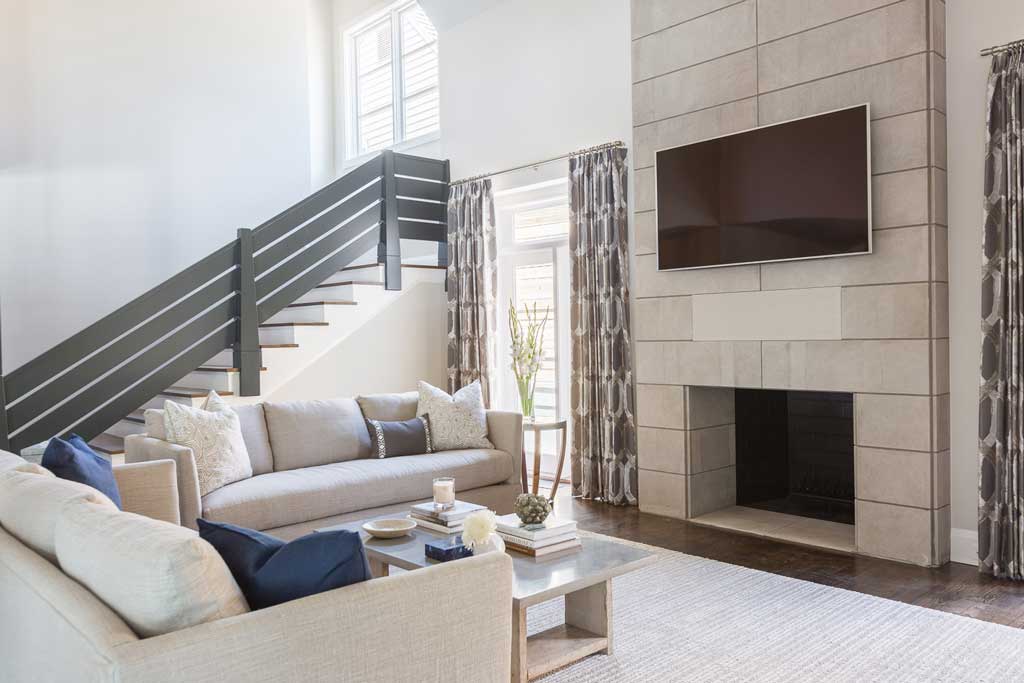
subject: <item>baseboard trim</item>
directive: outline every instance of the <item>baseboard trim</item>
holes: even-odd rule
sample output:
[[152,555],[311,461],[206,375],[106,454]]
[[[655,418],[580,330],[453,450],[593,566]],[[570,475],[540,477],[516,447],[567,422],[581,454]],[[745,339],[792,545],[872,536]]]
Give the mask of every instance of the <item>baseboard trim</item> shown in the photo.
[[978,534],[977,530],[953,528],[951,532],[950,561],[975,566],[978,564]]

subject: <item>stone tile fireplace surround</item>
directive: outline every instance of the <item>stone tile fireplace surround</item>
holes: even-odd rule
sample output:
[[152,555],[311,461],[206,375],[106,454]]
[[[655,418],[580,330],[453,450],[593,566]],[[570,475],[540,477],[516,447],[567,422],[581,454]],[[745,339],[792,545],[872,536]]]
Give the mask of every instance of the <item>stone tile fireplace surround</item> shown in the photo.
[[[863,1],[809,3],[799,0],[633,0],[634,212],[634,304],[640,504],[643,511],[687,519],[732,507],[736,498],[734,387],[843,392],[854,394],[855,552],[924,565],[941,565],[949,559],[949,411],[945,159],[945,7],[942,0]],[[860,256],[658,273],[655,254],[654,150],[866,102],[871,104],[873,253]]]

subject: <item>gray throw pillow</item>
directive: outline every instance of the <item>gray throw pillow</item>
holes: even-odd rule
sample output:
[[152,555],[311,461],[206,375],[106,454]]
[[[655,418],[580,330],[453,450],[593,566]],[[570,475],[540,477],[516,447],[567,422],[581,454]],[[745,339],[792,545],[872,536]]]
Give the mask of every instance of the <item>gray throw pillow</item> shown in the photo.
[[433,453],[428,416],[424,415],[407,420],[399,421],[386,421],[371,419],[367,419],[367,424],[371,439],[371,457],[376,458]]

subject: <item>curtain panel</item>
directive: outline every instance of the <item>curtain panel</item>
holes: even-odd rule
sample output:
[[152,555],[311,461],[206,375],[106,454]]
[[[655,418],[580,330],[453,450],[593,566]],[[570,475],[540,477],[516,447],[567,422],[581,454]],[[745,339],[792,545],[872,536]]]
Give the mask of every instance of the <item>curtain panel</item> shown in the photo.
[[626,149],[617,147],[572,156],[569,166],[570,204],[569,250],[570,254],[571,404],[572,439],[571,459],[573,494],[617,505],[637,505],[637,455],[634,416],[634,384],[629,314],[629,270]]
[[1022,173],[1022,112],[1024,108],[1024,67],[1021,49],[994,55],[988,85],[988,93],[982,269],[982,342],[979,417],[979,569],[996,577],[1024,579],[1024,454],[1021,449],[1024,426],[1024,396],[1022,392],[1022,325],[1024,321],[1024,280],[1022,274],[1024,227],[1024,177]]
[[497,282],[495,216],[490,178],[453,185],[450,189],[447,207],[448,263],[447,272],[448,334],[447,351],[448,391],[452,393],[476,380],[480,380],[484,404],[490,408],[495,375],[494,366],[496,355],[496,296]]

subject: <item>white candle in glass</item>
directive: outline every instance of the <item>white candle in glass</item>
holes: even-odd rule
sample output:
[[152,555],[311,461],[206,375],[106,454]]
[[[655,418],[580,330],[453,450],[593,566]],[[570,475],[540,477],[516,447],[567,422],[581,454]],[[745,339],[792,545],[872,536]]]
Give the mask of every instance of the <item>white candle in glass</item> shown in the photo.
[[455,501],[454,479],[450,478],[438,478],[433,481],[433,499],[436,506],[447,507],[453,505]]

